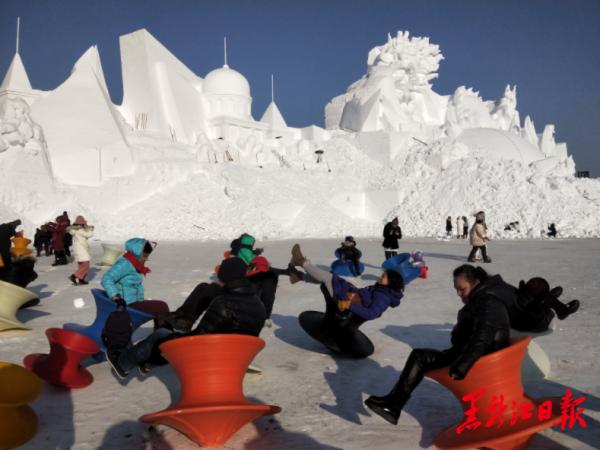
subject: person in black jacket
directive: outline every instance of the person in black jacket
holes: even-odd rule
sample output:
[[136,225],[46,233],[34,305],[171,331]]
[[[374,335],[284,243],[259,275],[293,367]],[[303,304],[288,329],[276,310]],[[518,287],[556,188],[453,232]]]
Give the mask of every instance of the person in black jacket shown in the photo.
[[17,226],[21,225],[21,220],[17,219],[17,220],[11,222],[0,224],[0,257],[2,258],[3,266],[4,267],[0,267],[0,271],[5,272],[10,271],[12,264],[12,257],[10,251],[12,245],[11,238],[15,235]]
[[525,282],[521,280],[517,289],[516,287],[517,299],[517,304],[519,308],[519,314],[514,317],[511,315],[511,327],[517,330],[525,332],[542,332],[547,330],[555,316],[560,320],[563,320],[578,310],[580,306],[579,300],[573,300],[564,305],[559,299],[563,291],[560,285],[550,290],[550,284],[543,278],[539,277],[535,277]]
[[399,225],[398,217],[395,217],[392,221],[387,223],[384,228],[383,233],[384,240],[382,246],[383,244],[385,255],[385,260],[389,259],[397,253],[399,247],[398,240],[402,238],[402,233],[401,229]]
[[266,318],[265,307],[258,297],[252,283],[246,279],[246,265],[240,258],[228,258],[222,262],[218,276],[221,290],[218,294],[210,303],[196,328],[189,333],[180,333],[164,328],[158,328],[150,336],[134,345],[128,345],[124,350],[107,348],[107,359],[114,370],[119,377],[125,378],[131,369],[138,366],[143,374],[148,372],[152,365],[166,363],[160,356],[159,345],[166,341],[182,337],[203,334],[238,334],[258,336],[264,325]]
[[453,379],[462,380],[480,357],[508,346],[509,342],[509,314],[501,297],[506,294],[505,283],[497,276],[489,277],[483,268],[463,265],[455,269],[453,273],[455,290],[465,305],[458,313],[457,322],[451,333],[451,348],[442,351],[431,349],[417,348],[412,351],[396,384],[390,393],[382,397],[370,396],[365,402],[366,406],[392,424],[397,424],[402,409],[413,391],[423,379],[425,372],[449,366],[449,374]]

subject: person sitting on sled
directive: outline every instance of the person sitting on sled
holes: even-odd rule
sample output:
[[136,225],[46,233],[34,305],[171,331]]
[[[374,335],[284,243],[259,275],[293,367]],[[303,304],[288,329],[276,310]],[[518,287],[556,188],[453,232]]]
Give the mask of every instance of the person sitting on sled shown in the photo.
[[356,242],[352,236],[346,236],[343,242],[341,243],[339,248],[335,250],[335,255],[337,259],[343,263],[348,263],[351,273],[355,276],[359,276],[362,272],[360,262],[360,258],[362,257],[362,253],[356,246]]

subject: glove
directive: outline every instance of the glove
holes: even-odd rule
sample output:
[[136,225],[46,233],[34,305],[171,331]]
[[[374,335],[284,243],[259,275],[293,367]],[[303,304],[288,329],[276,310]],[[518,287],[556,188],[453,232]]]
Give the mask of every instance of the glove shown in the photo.
[[349,292],[347,295],[345,300],[349,301],[350,303],[361,304],[360,294],[359,296],[358,292]]
[[462,373],[456,369],[450,366],[449,375],[453,380],[462,380],[465,378],[465,374]]
[[124,308],[128,307],[126,303],[120,295],[115,295],[117,296],[112,297],[112,299],[117,305],[117,307]]
[[264,251],[264,249],[262,248],[257,248],[253,250],[253,253],[258,256],[262,254]]
[[342,312],[350,308],[351,301],[349,300],[339,300],[337,303],[338,309],[341,313]]

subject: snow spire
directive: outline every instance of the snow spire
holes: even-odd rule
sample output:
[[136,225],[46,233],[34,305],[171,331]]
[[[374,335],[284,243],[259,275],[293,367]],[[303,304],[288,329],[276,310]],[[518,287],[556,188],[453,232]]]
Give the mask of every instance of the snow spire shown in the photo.
[[228,68],[229,67],[227,63],[227,39],[228,38],[224,37],[224,68]]
[[19,52],[19,45],[20,27],[20,17],[17,17],[17,21],[16,40],[16,48],[15,53],[18,54]]
[[271,101],[274,102],[274,77],[272,73],[271,76]]
[[16,51],[12,61],[0,87],[0,91],[8,91],[27,92],[32,90],[32,88],[22,61],[19,54],[20,19],[18,16],[17,20],[16,43]]

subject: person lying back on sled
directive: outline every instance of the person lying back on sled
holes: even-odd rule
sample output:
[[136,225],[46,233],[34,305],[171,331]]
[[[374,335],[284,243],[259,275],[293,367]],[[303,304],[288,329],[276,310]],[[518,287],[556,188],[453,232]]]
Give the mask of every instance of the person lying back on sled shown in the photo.
[[295,244],[292,249],[292,256],[290,264],[295,267],[302,267],[307,274],[322,284],[327,305],[333,301],[338,310],[343,313],[356,315],[365,320],[372,320],[378,318],[390,307],[398,307],[403,296],[404,282],[401,275],[391,270],[386,270],[374,285],[363,288],[358,288],[337,275],[323,270],[313,265],[302,253],[299,245]]
[[132,369],[137,366],[142,374],[147,373],[155,365],[163,365],[167,363],[160,355],[159,345],[166,341],[187,336],[206,334],[238,334],[258,336],[264,325],[266,318],[265,309],[252,284],[246,277],[246,264],[239,258],[234,257],[223,260],[218,276],[220,286],[223,290],[211,302],[196,328],[189,333],[179,333],[166,328],[158,328],[150,336],[134,345],[130,341],[130,335],[124,345],[117,343],[111,343],[111,335],[118,336],[122,334],[119,330],[110,330],[108,324],[103,334],[103,340],[107,349],[107,359],[114,370],[119,377],[125,378]]

